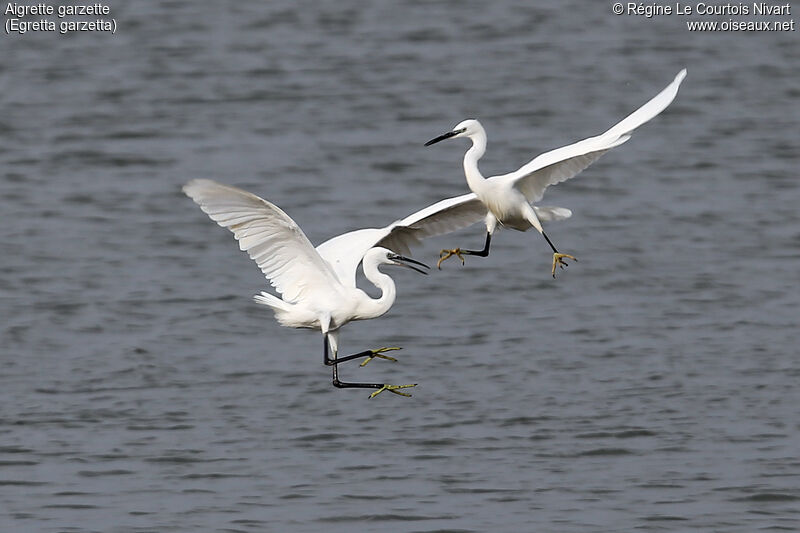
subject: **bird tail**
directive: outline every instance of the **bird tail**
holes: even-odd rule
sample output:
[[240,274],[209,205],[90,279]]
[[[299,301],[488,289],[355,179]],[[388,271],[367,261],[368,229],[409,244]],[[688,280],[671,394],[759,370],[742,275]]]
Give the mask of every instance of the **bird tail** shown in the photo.
[[540,221],[557,221],[566,219],[571,217],[572,211],[566,208],[549,206],[533,206],[536,215]]
[[271,294],[262,291],[261,293],[253,296],[254,301],[259,304],[265,305],[271,308],[275,315],[276,320],[281,324],[285,326],[298,327],[289,318],[293,309],[293,305]]
[[262,291],[261,293],[253,296],[254,302],[271,307],[274,310],[289,311],[291,305],[279,298],[271,294]]

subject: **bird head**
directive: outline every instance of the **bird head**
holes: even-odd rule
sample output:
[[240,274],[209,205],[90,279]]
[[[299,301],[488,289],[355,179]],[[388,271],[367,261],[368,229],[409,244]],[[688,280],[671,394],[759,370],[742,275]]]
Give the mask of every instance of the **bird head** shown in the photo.
[[365,261],[370,260],[374,260],[378,265],[383,264],[402,266],[414,270],[419,273],[427,275],[429,273],[413,265],[417,265],[428,269],[429,267],[423,263],[403,256],[383,247],[374,247],[364,257]]
[[441,135],[425,143],[425,146],[429,146],[436,143],[450,138],[469,137],[476,134],[481,131],[483,131],[483,128],[479,121],[475,119],[466,119],[455,126],[452,130]]

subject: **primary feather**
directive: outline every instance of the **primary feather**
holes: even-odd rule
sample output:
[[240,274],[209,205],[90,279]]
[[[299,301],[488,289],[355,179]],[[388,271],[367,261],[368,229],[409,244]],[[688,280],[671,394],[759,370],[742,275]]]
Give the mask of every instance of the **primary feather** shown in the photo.
[[603,134],[585,139],[570,145],[541,154],[514,172],[489,179],[510,182],[523,193],[528,201],[532,203],[541,200],[546,188],[574,177],[609,150],[624,143],[630,138],[633,131],[659,114],[674,100],[680,85],[686,74],[686,68],[679,72],[671,83],[657,95]]
[[184,192],[195,201],[208,216],[220,225],[232,231],[240,246],[255,261],[270,283],[286,302],[293,303],[303,298],[305,292],[312,288],[316,290],[327,291],[335,290],[338,280],[337,276],[315,249],[298,225],[276,205],[246,191],[205,179],[194,179],[183,187]]

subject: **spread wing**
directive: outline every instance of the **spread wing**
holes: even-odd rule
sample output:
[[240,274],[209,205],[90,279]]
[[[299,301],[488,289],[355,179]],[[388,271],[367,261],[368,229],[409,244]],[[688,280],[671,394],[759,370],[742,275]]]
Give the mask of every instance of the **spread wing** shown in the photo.
[[419,243],[421,239],[455,231],[469,226],[481,220],[486,216],[487,210],[472,192],[464,195],[443,200],[414,213],[383,228],[370,228],[353,231],[332,238],[317,247],[317,251],[333,268],[343,285],[355,286],[356,270],[365,253],[374,246],[382,246],[401,254],[409,254],[411,246]]
[[652,99],[603,134],[582,140],[571,145],[559,148],[540,155],[516,171],[508,174],[494,177],[489,179],[509,181],[524,194],[529,202],[536,202],[542,199],[545,190],[548,186],[562,182],[575,176],[595,161],[607,151],[627,141],[635,129],[652,119],[664,110],[674,99],[677,94],[679,86],[686,75],[686,70],[682,69],[668,86]]
[[311,291],[335,291],[340,285],[329,265],[322,259],[301,229],[288,215],[275,205],[247,191],[205,179],[195,179],[184,185],[183,190],[214,221],[233,232],[242,251],[246,251],[259,267],[274,288],[283,295],[284,300],[291,303],[301,300]]

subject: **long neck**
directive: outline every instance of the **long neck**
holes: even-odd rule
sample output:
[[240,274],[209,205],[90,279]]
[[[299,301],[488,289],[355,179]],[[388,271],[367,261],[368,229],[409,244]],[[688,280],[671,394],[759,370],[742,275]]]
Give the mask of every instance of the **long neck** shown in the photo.
[[365,319],[374,318],[382,315],[388,311],[394,303],[396,296],[396,291],[395,284],[389,276],[379,271],[375,263],[364,263],[363,268],[365,276],[371,283],[381,290],[381,296],[376,299],[371,298],[365,295],[364,301],[359,305],[359,317]]
[[474,193],[478,194],[483,185],[485,180],[478,168],[478,161],[485,154],[487,139],[484,129],[482,129],[469,136],[473,144],[469,150],[465,154],[463,163],[466,179],[469,187]]

